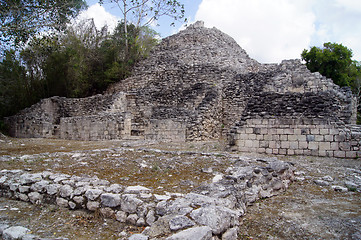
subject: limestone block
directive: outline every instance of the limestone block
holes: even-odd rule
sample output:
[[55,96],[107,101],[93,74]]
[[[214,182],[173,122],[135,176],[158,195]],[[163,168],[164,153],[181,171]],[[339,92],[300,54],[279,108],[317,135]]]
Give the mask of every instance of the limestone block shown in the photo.
[[334,157],[344,158],[346,155],[345,151],[334,151]]
[[339,143],[337,142],[331,142],[331,150],[336,151],[340,150],[339,149]]
[[4,240],[13,240],[22,239],[26,234],[30,233],[30,230],[21,226],[13,226],[8,228],[3,231],[2,236]]
[[287,153],[287,149],[279,149],[278,153],[281,155],[286,155]]
[[280,136],[280,140],[283,141],[288,141],[288,135],[283,135],[285,134],[281,135]]
[[216,206],[210,206],[206,207],[202,207],[193,211],[192,211],[190,215],[193,220],[200,225],[202,225],[207,226],[211,228],[213,233],[217,235],[225,231],[232,226],[234,226],[238,220],[239,216],[240,217],[238,213],[230,209],[224,207]]
[[329,129],[324,128],[319,130],[321,135],[328,135],[330,131],[329,130]]
[[299,148],[298,141],[293,141],[291,142],[290,140],[289,144],[289,148],[294,150]]
[[104,193],[103,193],[100,198],[101,200],[101,204],[106,207],[115,207],[119,206],[121,201],[120,194]]
[[99,209],[100,203],[96,201],[88,201],[86,207],[87,205],[87,209],[91,211],[97,211],[95,210]]
[[172,231],[176,231],[184,229],[189,227],[193,227],[195,224],[194,222],[187,217],[186,216],[178,215],[176,216],[171,218],[169,222],[169,226]]
[[318,142],[323,142],[324,140],[324,136],[322,135],[315,135],[315,141]]
[[294,130],[291,128],[286,128],[288,129],[284,129],[284,134],[291,135],[295,134],[294,133]]
[[67,200],[63,198],[58,197],[57,199],[56,197],[56,204],[61,207],[66,208],[70,205],[67,204],[69,204],[68,200]]
[[212,231],[210,227],[206,226],[203,226],[199,227],[195,227],[181,231],[165,239],[168,240],[211,240],[212,238]]
[[28,194],[29,199],[31,203],[36,204],[40,204],[42,202],[43,198],[43,197],[40,193],[36,192],[32,192]]
[[286,141],[281,141],[281,148],[284,149],[289,149],[290,147],[290,142]]
[[330,150],[332,151],[326,151],[326,155],[329,157],[334,157],[334,151]]
[[356,158],[357,156],[357,151],[346,151],[346,158]]
[[310,129],[310,133],[313,135],[319,135],[320,134],[320,130],[317,128],[312,128],[314,129]]
[[329,142],[320,142],[319,145],[319,150],[322,151],[327,151],[331,150],[331,143]]
[[318,156],[324,157],[327,156],[327,152],[324,150],[319,150],[318,152]]
[[291,149],[287,149],[287,155],[294,155],[295,154],[295,150]]
[[324,141],[326,141],[330,142],[334,141],[334,136],[332,135],[324,135]]
[[339,145],[339,149],[343,151],[347,151],[351,150],[351,146],[350,142],[340,142]]

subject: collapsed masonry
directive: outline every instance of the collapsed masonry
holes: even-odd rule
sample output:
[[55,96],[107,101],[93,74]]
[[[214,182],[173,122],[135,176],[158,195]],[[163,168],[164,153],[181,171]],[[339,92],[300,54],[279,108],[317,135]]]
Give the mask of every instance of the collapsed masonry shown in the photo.
[[11,135],[18,137],[36,137],[90,140],[113,139],[139,139],[165,141],[191,141],[215,139],[227,139],[230,150],[288,155],[306,155],[340,157],[361,157],[360,141],[361,131],[355,124],[356,118],[356,104],[350,89],[337,87],[333,82],[317,73],[312,73],[298,60],[288,60],[278,64],[261,64],[250,58],[244,50],[240,48],[232,38],[216,29],[205,28],[202,22],[197,22],[186,29],[172,36],[163,39],[150,56],[136,66],[133,76],[109,88],[105,94],[81,99],[70,99],[55,97],[44,100],[8,119]]

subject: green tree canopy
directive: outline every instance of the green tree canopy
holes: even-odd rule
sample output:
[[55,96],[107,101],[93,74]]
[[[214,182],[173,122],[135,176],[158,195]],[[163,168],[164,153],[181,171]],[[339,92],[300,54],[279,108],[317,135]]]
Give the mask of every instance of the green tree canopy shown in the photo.
[[40,31],[47,31],[52,29],[61,30],[65,28],[70,19],[76,16],[80,11],[86,7],[86,4],[84,0],[1,0],[0,13],[0,36],[1,46],[9,45],[13,47],[26,42],[31,37],[35,36]]
[[329,43],[324,43],[322,48],[313,46],[309,51],[305,49],[301,54],[302,58],[306,63],[307,68],[312,72],[318,72],[324,76],[332,79],[334,83],[340,86],[352,86],[358,71],[355,72],[355,61],[352,60],[352,50],[349,49],[341,44],[333,43],[327,42]]

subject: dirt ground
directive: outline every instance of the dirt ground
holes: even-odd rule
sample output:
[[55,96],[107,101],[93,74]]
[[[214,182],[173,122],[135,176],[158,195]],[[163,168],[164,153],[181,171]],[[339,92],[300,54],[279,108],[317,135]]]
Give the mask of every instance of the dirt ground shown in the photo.
[[[271,156],[252,154],[231,153],[223,151],[223,144],[216,142],[190,142],[180,144],[113,141],[96,141],[92,142],[46,139],[15,139],[2,136],[0,140],[0,169],[22,169],[30,172],[49,171],[82,176],[83,175],[94,176],[124,185],[142,185],[150,188],[157,192],[176,192],[185,193],[205,182],[209,181],[219,172],[223,172],[239,157],[257,158],[276,157]],[[241,220],[240,234],[239,239],[361,239],[361,194],[358,188],[349,188],[349,192],[335,191],[332,186],[345,187],[345,182],[350,181],[357,184],[361,183],[361,160],[353,159],[320,158],[303,156],[285,157],[277,157],[282,160],[293,163],[296,169],[297,179],[284,194],[267,199],[263,199],[248,208],[247,214]],[[71,239],[119,239],[132,233],[141,231],[142,229],[123,225],[111,219],[104,219],[98,214],[90,214],[86,212],[61,209],[53,205],[37,206],[22,202],[0,198],[0,222],[27,227],[35,234],[44,237],[65,237]],[[326,178],[327,186],[319,186],[313,181]]]

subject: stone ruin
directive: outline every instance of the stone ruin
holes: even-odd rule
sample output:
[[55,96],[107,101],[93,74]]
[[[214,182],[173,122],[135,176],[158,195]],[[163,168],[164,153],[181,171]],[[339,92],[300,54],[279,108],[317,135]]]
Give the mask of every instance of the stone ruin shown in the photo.
[[244,50],[230,37],[215,28],[205,28],[202,22],[197,22],[186,29],[162,40],[149,57],[137,65],[132,76],[110,87],[104,94],[80,99],[57,97],[45,99],[13,116],[6,119],[13,137],[32,137],[86,140],[118,139],[135,140],[176,141],[223,140],[227,142],[229,150],[286,155],[304,155],[354,158],[361,156],[360,143],[361,129],[356,124],[356,101],[349,88],[341,88],[318,73],[312,73],[298,60],[286,60],[279,64],[261,64],[250,58]]

